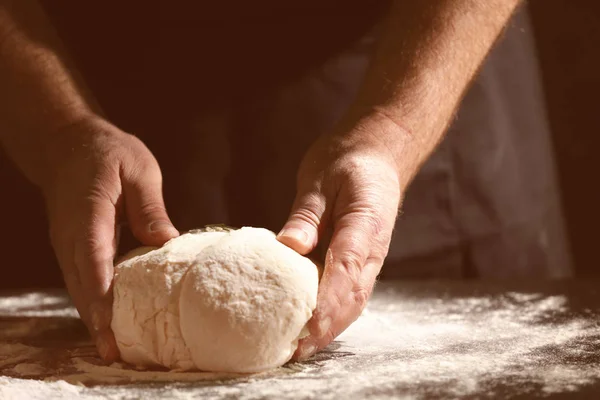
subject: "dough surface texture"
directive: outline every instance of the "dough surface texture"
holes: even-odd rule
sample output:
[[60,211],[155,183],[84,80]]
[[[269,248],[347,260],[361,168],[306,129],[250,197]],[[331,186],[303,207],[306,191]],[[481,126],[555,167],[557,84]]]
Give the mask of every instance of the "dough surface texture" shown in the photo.
[[169,241],[160,248],[139,248],[127,254],[115,268],[113,315],[112,326],[123,361],[143,367],[162,366],[172,369],[249,373],[265,371],[282,365],[291,359],[300,338],[308,335],[305,327],[315,308],[318,285],[318,273],[316,265],[310,260],[277,241],[274,233],[265,229],[246,227],[236,230],[192,231]]

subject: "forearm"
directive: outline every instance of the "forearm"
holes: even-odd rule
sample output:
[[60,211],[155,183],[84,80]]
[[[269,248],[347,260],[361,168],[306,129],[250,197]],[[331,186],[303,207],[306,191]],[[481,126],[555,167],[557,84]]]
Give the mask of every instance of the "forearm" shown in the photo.
[[391,147],[400,171],[402,190],[406,186],[435,147],[446,130],[466,89],[520,1],[516,0],[436,0],[432,1],[398,1],[394,4],[381,33],[376,53],[356,101],[349,114],[347,121],[377,121],[374,125],[382,127],[371,134],[369,129],[362,129],[364,134],[374,135]]
[[55,133],[66,127],[97,113],[99,109],[77,75],[73,66],[69,64],[64,50],[57,35],[39,4],[33,0],[0,0],[0,89],[0,143],[8,154],[28,178],[36,184],[40,184],[48,167],[48,145],[56,140]]

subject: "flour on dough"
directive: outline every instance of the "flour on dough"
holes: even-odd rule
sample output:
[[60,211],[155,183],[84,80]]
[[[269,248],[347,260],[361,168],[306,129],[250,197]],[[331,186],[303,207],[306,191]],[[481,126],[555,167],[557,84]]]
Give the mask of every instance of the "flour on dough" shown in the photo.
[[299,339],[307,334],[305,326],[316,306],[318,283],[318,271],[314,263],[277,241],[274,233],[265,229],[246,227],[238,230],[224,231],[190,232],[170,241],[160,248],[148,248],[129,255],[116,266],[112,326],[123,361],[140,366],[160,365],[172,369],[188,370],[193,369],[221,372],[258,372],[277,367],[289,361],[297,346]]

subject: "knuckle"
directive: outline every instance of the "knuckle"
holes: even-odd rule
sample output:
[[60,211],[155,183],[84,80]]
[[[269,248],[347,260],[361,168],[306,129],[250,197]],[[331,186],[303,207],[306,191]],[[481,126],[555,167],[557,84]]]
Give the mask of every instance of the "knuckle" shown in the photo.
[[311,208],[306,206],[295,210],[292,216],[293,218],[301,221],[311,225],[315,227],[319,226],[320,218],[318,214]]
[[139,180],[143,180],[145,183],[149,182],[158,183],[162,183],[162,176],[159,165],[153,155],[142,145],[144,147],[131,149],[123,158],[123,163],[121,170],[124,178],[134,184],[138,183]]
[[322,194],[317,191],[313,191],[309,191],[297,197],[296,198],[293,207],[295,211],[300,217],[304,217],[308,220],[319,220],[319,215],[323,213],[325,208],[325,200]]
[[138,177],[142,176],[148,180],[148,176],[154,180],[161,180],[161,175],[160,170],[156,161],[151,155],[143,154],[139,154],[134,157],[132,164],[131,162],[132,175]]
[[166,213],[166,208],[161,202],[157,201],[153,201],[144,203],[139,206],[138,213],[142,219],[147,220],[151,219],[158,215],[162,215]]
[[[364,207],[356,213],[357,223],[354,225],[360,227],[360,237],[368,239],[371,247],[371,252],[380,253],[382,248],[387,249],[391,241],[393,229],[394,218],[387,218],[379,213],[370,208]],[[357,238],[356,240],[361,240]]]
[[104,243],[95,237],[91,237],[84,240],[83,247],[85,249],[84,254],[89,258],[104,258],[105,248],[106,247]]
[[85,198],[89,202],[93,204],[98,204],[102,203],[106,201],[110,201],[109,191],[108,186],[110,185],[109,181],[101,177],[97,177],[92,185],[89,189]]
[[113,179],[118,175],[119,165],[120,163],[118,155],[110,151],[106,151],[105,153],[95,154],[93,162],[89,166],[88,173],[92,174],[96,182],[102,182]]
[[327,346],[334,341],[337,336],[336,332],[332,329],[329,329],[322,339],[322,347],[326,347]]
[[364,310],[367,304],[370,297],[371,291],[364,287],[358,287],[353,291],[353,295],[354,301],[357,307],[360,311]]
[[353,283],[358,282],[364,263],[362,255],[356,250],[356,245],[346,250],[346,252],[342,255],[338,261],[340,266],[347,275],[349,276]]
[[118,172],[112,167],[107,166],[105,167],[101,167],[94,173],[85,190],[85,200],[97,204],[101,204],[106,202],[111,203],[114,201],[115,194],[119,192],[119,181]]
[[369,198],[362,196],[362,198],[355,202],[345,209],[341,211],[336,215],[336,219],[342,222],[344,225],[353,226],[360,232],[367,235],[380,235],[392,229],[385,229],[390,225],[390,221],[394,218],[388,218],[379,211],[376,205],[378,201],[374,198]]
[[371,262],[375,265],[380,269],[383,265],[387,256],[388,251],[388,247],[383,247],[383,246],[379,249],[374,249],[376,250],[369,258],[369,262]]
[[82,266],[87,266],[99,264],[107,262],[112,258],[112,251],[111,246],[107,243],[93,235],[85,235],[80,240],[76,248],[75,260],[77,265]]
[[385,222],[383,217],[378,213],[369,208],[369,209],[363,211],[361,216],[364,224],[369,233],[373,235],[374,238],[379,238],[382,234],[384,230],[385,226]]
[[344,306],[346,302],[342,294],[337,292],[334,292],[331,297],[330,300],[335,310],[341,310]]

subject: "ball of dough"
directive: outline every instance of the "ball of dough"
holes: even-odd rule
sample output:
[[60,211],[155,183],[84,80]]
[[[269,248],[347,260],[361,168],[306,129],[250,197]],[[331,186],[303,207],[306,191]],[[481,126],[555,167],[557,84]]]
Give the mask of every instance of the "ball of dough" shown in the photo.
[[161,365],[172,369],[251,373],[263,371],[285,364],[293,355],[299,339],[307,334],[306,325],[316,305],[318,273],[314,263],[277,241],[274,233],[264,229],[247,227],[229,231],[192,232],[171,240],[160,249],[147,249],[129,257],[116,266],[112,326],[123,361],[142,366]]

